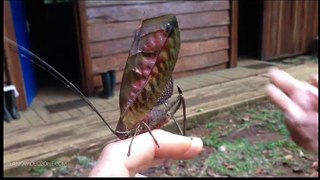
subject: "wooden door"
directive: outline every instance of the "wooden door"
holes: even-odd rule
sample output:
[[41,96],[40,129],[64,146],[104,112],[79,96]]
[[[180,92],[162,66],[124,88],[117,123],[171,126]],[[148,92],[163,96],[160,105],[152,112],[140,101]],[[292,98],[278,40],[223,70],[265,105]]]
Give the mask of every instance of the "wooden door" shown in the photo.
[[297,55],[306,53],[310,51],[313,40],[318,34],[318,1],[264,1],[263,23],[262,34],[262,43],[261,60],[269,60]]

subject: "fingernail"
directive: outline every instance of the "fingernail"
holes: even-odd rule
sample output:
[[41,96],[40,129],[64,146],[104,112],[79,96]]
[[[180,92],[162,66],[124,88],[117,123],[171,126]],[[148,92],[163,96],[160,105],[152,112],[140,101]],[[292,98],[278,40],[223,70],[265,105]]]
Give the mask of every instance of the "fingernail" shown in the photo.
[[192,139],[192,146],[194,146],[197,147],[195,146],[200,147],[201,146],[202,148],[203,144],[202,139],[198,137],[192,137],[191,141]]
[[275,86],[273,84],[269,83],[270,84],[265,85],[265,88],[267,92],[269,92],[273,90]]
[[191,137],[192,144],[188,151],[183,155],[188,156],[190,156],[191,157],[195,155],[195,153],[197,153],[201,152],[203,146],[203,142],[202,142],[201,138],[195,137]]
[[268,70],[271,71],[276,71],[280,69],[277,67],[272,67]]
[[273,67],[269,69],[268,74],[270,76],[271,76],[278,71],[279,71],[279,69],[275,67]]

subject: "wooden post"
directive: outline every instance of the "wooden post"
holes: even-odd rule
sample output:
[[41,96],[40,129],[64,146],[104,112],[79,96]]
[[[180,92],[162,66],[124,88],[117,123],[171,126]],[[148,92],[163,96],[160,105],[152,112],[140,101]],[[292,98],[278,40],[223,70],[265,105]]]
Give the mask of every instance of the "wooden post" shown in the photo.
[[[17,54],[18,49],[11,49],[7,43],[4,43],[4,52],[5,56],[4,57],[6,62],[6,66],[8,74],[8,81],[13,85],[15,85],[19,93],[19,95],[17,98],[17,108],[20,110],[25,110],[28,108],[24,83],[23,78],[22,70],[18,53]],[[4,32],[4,36],[11,39],[11,40],[16,41],[16,37],[13,23],[13,19],[11,11],[10,2],[11,1],[4,1],[4,26],[3,28]]]
[[231,23],[230,30],[231,34],[230,39],[230,57],[230,61],[228,64],[228,68],[236,67],[237,66],[238,54],[238,1],[236,0],[231,0]]
[[81,67],[82,85],[83,93],[88,96],[94,95],[94,82],[92,69],[92,65],[90,55],[89,43],[87,25],[87,19],[85,1],[75,1],[74,7],[75,17],[75,22],[77,31],[77,35],[79,51],[79,55],[81,63]]

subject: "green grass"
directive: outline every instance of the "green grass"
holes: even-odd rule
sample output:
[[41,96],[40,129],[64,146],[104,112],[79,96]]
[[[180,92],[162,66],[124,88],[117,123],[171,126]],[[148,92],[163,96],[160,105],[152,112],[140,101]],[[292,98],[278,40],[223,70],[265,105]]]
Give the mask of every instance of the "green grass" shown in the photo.
[[[212,154],[209,158],[208,163],[208,167],[213,169],[217,173],[234,177],[245,177],[254,175],[258,168],[262,168],[266,171],[273,169],[278,164],[285,163],[290,164],[291,162],[285,158],[285,153],[280,149],[285,148],[297,153],[300,151],[300,148],[292,142],[286,139],[279,140],[275,141],[262,143],[252,144],[245,139],[239,139],[234,142],[220,142],[220,146],[223,145],[226,147],[226,151],[222,152],[218,151]],[[268,149],[270,153],[264,154],[263,152]],[[276,172],[281,174],[283,172]]]
[[221,145],[222,140],[221,138],[224,134],[222,132],[218,131],[217,130],[220,125],[222,125],[222,122],[224,121],[214,121],[216,122],[211,122],[206,125],[207,128],[211,129],[212,132],[211,132],[210,136],[203,139],[204,144],[207,146],[215,147],[215,148],[219,147],[220,143]]
[[256,148],[250,144],[246,139],[240,139],[233,143],[227,142],[222,143],[226,148],[226,152],[218,152],[213,154],[209,159],[208,163],[208,167],[212,168],[215,172],[226,175],[235,176],[239,176],[246,177],[255,172],[258,167],[264,166],[267,164],[267,160],[265,158],[261,158],[261,153],[257,152]]
[[48,169],[46,167],[42,166],[35,166],[35,167],[31,169],[31,173],[34,175],[39,176],[46,172]]
[[218,148],[221,144],[223,142],[221,138],[221,137],[218,132],[212,132],[209,137],[203,139],[204,145],[213,147]]
[[77,156],[76,158],[76,162],[80,165],[86,168],[89,168],[93,166],[94,160],[92,160],[92,159],[85,156]]
[[273,132],[277,132],[286,137],[289,137],[290,135],[289,131],[288,131],[284,122],[285,121],[285,117],[283,113],[279,111],[272,111],[270,112],[269,112],[267,117],[265,118],[267,119],[263,119],[265,122],[265,128],[270,131]]
[[[248,109],[245,113],[250,115],[250,120],[242,123],[237,126],[238,129],[241,130],[248,128],[252,126],[257,126],[270,131],[271,132],[277,132],[284,136],[289,137],[290,135],[289,131],[287,129],[285,124],[284,123],[285,119],[284,115],[281,111],[277,110],[269,111],[264,111],[260,112],[255,109]],[[243,113],[242,115],[237,118],[240,118],[243,116]]]
[[56,168],[56,172],[62,174],[66,174],[70,172],[70,168],[66,165],[61,165],[57,167]]
[[[297,155],[301,150],[295,143],[290,140],[290,135],[284,123],[285,118],[282,112],[277,110],[269,110],[263,111],[252,108],[235,116],[239,119],[250,113],[250,117],[248,121],[243,121],[230,131],[231,132],[244,130],[253,126],[257,128],[269,131],[269,132],[281,134],[283,137],[282,139],[269,142],[263,142],[252,144],[244,138],[240,139],[237,139],[233,142],[226,141],[221,138],[222,134],[226,131],[219,131],[218,127],[224,124],[217,122],[208,123],[206,127],[212,129],[212,132],[209,137],[204,138],[205,145],[213,147],[217,149],[212,155],[208,158],[208,167],[217,173],[234,177],[242,177],[253,176],[257,173],[259,168],[270,174],[273,173],[274,175],[285,174],[276,166],[283,163],[290,164],[290,160],[286,159],[285,157],[288,150],[294,154]],[[218,150],[221,145],[226,146],[226,151],[222,152]],[[278,171],[271,172],[274,168]],[[287,149],[286,153],[283,149]]]

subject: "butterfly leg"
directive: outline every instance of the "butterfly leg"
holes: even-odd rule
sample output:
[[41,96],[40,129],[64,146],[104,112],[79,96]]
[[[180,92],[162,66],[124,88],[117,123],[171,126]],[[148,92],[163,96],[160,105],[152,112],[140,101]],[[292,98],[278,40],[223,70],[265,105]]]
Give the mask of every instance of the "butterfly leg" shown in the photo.
[[174,116],[171,116],[171,118],[175,123],[177,127],[178,128],[181,135],[185,135],[181,129],[180,125],[178,124]]
[[[174,101],[168,105],[165,104],[166,107],[165,112],[173,119],[181,134],[185,136],[186,135],[185,130],[186,132],[186,110],[185,99],[182,92],[181,88],[178,86],[177,86],[179,94],[175,101]],[[180,107],[182,103],[183,109],[183,133],[179,125],[176,120],[175,121],[174,115]]]
[[143,121],[142,120],[143,126],[144,124],[147,129],[149,133],[152,137],[154,141],[158,147],[159,149],[160,147],[156,139],[153,135],[149,126]]
[[129,146],[128,152],[127,154],[128,158],[130,155],[131,149],[133,142],[134,139],[137,134],[139,133],[140,129],[140,123],[135,130],[135,131],[132,138],[130,143]]

